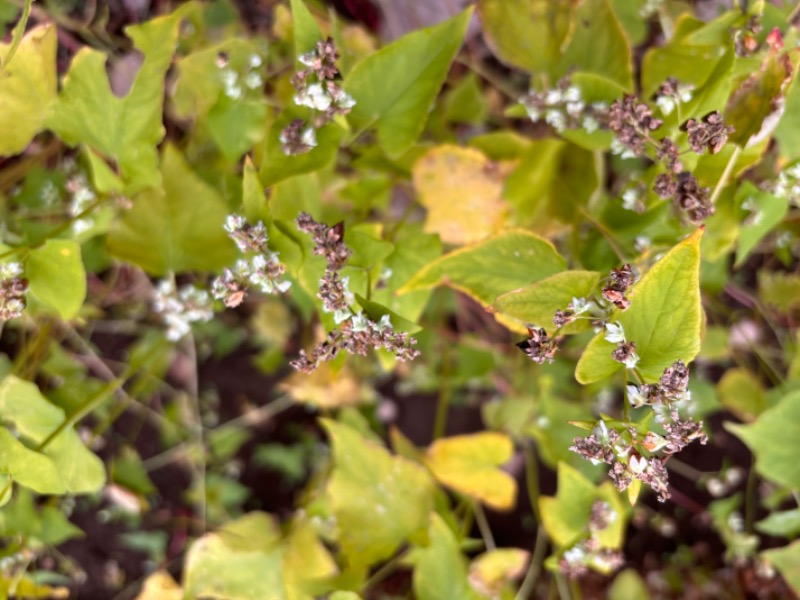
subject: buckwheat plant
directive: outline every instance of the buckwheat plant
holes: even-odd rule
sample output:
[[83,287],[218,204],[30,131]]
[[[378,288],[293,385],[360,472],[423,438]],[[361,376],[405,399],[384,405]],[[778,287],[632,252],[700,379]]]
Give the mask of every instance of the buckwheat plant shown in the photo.
[[296,105],[311,108],[313,117],[311,125],[302,119],[295,119],[281,131],[280,136],[283,152],[288,155],[295,155],[307,153],[317,145],[316,130],[324,126],[336,116],[348,114],[356,104],[355,100],[345,92],[338,81],[339,71],[335,64],[339,56],[332,38],[318,42],[314,50],[298,57],[299,62],[308,67],[295,73],[291,81],[297,91],[294,100]]
[[213,316],[212,302],[209,293],[192,285],[186,285],[177,290],[173,279],[164,279],[156,286],[153,303],[153,310],[160,315],[167,327],[167,339],[173,342],[177,342],[190,332],[192,323],[209,321]]
[[241,304],[253,288],[265,294],[285,293],[291,286],[291,282],[281,279],[286,269],[278,260],[278,254],[268,248],[268,236],[265,225],[260,221],[254,225],[249,224],[242,215],[232,214],[227,219],[224,227],[241,252],[248,258],[239,259],[232,268],[225,268],[222,275],[218,276],[212,283],[212,293],[215,299],[222,300],[226,307],[233,308]]
[[559,133],[569,129],[583,129],[590,133],[600,128],[601,116],[608,108],[605,103],[599,102],[588,104],[583,100],[580,88],[572,84],[569,77],[561,78],[553,89],[541,91],[531,90],[528,94],[520,99],[520,103],[524,106],[530,119],[535,122],[543,119]]
[[575,578],[586,574],[590,568],[603,573],[613,572],[624,564],[624,557],[620,551],[603,547],[598,535],[621,517],[608,503],[601,500],[596,500],[591,507],[588,525],[584,536],[564,552],[558,564],[559,570],[570,577]]
[[377,322],[370,319],[360,310],[354,306],[355,298],[349,288],[348,277],[341,277],[339,273],[353,252],[344,243],[344,230],[342,222],[331,227],[317,221],[308,213],[301,213],[295,221],[299,230],[311,236],[315,244],[314,253],[324,257],[327,263],[324,275],[320,280],[318,297],[323,303],[323,310],[334,313],[334,319],[338,327],[327,333],[326,338],[309,352],[301,350],[298,358],[290,362],[292,368],[305,373],[311,373],[323,362],[333,360],[342,349],[351,354],[366,355],[369,349],[383,348],[392,353],[399,361],[410,361],[420,355],[413,347],[418,342],[406,333],[394,331],[389,315],[384,315]]

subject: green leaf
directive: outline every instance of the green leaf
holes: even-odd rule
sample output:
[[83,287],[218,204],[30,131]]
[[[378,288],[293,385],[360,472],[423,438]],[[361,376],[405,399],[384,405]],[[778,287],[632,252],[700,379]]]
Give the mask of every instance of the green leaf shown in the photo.
[[332,511],[337,520],[342,551],[350,564],[356,566],[366,566],[390,557],[402,543],[409,540],[420,542],[426,539],[430,513],[433,506],[433,485],[425,469],[402,457],[390,455],[386,449],[366,439],[352,428],[330,420],[321,421],[332,441],[333,447],[334,470],[328,484],[327,493]]
[[282,567],[283,553],[278,545],[278,533],[270,517],[262,513],[251,513],[229,524],[219,532],[207,534],[194,543],[188,553],[184,569],[184,593],[186,598],[224,598],[228,600],[288,600]]
[[539,501],[542,523],[550,538],[559,548],[567,548],[576,542],[587,530],[591,509],[597,497],[597,488],[577,470],[564,463],[560,463],[558,467],[558,485],[556,497],[542,496]]
[[574,29],[571,33],[570,42],[564,51],[559,62],[558,75],[563,76],[575,70],[603,76],[615,82],[628,91],[633,91],[633,72],[631,48],[627,38],[608,0],[584,0],[579,4],[574,17]]
[[[65,416],[63,411],[46,400],[41,394],[35,384],[24,381],[14,376],[7,376],[0,385],[0,419],[11,424],[24,440],[34,445],[42,444],[56,428],[64,422]],[[74,428],[67,428],[50,442],[43,452],[47,456],[53,461],[67,491],[73,493],[92,493],[101,488],[105,482],[105,469],[101,460],[85,447]]]
[[345,130],[334,121],[317,130],[317,145],[308,153],[290,156],[284,154],[280,140],[280,133],[291,121],[293,117],[287,114],[279,118],[272,126],[267,135],[264,160],[259,175],[263,186],[268,187],[297,175],[311,173],[328,167],[336,157]]
[[800,534],[800,509],[791,509],[793,510],[780,511],[771,513],[768,517],[757,522],[755,526],[758,531],[765,534],[778,537],[794,538]]
[[261,99],[255,100],[233,100],[223,95],[208,115],[208,126],[211,136],[227,160],[231,162],[237,162],[241,156],[263,140],[267,111],[265,103]]
[[788,198],[776,196],[758,189],[755,185],[748,181],[741,185],[736,194],[736,204],[746,215],[739,231],[739,242],[736,255],[735,267],[740,266],[747,258],[760,241],[782,221],[788,210]]
[[638,573],[633,568],[628,568],[618,574],[615,578],[609,590],[608,600],[629,600],[634,598],[638,600],[649,600],[650,597],[646,583]]
[[770,50],[759,71],[738,85],[726,106],[724,115],[726,124],[732,125],[736,130],[730,135],[730,141],[743,147],[752,143],[750,138],[766,139],[777,124],[775,117],[779,118],[778,107],[791,80],[793,68],[788,54],[775,52]]
[[738,418],[743,421],[751,421],[768,408],[766,395],[762,384],[758,378],[745,369],[741,368],[734,368],[726,371],[717,385],[717,391],[720,402]]
[[65,494],[66,489],[52,460],[44,455],[26,447],[5,428],[0,427],[0,471],[12,477],[15,482],[42,494]]
[[743,425],[726,422],[725,427],[746,443],[756,457],[756,470],[764,477],[778,484],[800,490],[800,463],[797,459],[796,449],[798,436],[800,432],[800,392],[793,392],[786,396],[775,406],[762,413],[755,422],[749,425]]
[[[665,369],[679,358],[688,364],[700,350],[703,313],[700,299],[699,278],[701,228],[677,245],[649,270],[628,295],[632,303],[626,312],[616,311],[609,317],[611,322],[618,321],[623,326],[626,340],[636,342],[636,351],[640,358],[637,368],[646,381],[657,381]],[[580,383],[588,384],[608,377],[625,367],[610,357],[616,345],[604,339],[604,332],[600,332],[590,342],[579,361],[576,370],[576,378]]]
[[29,280],[29,291],[43,307],[56,313],[65,321],[75,317],[83,304],[86,294],[86,275],[81,257],[81,248],[74,240],[60,240],[50,239],[43,246],[30,251],[27,262],[26,273]]
[[235,256],[235,247],[228,239],[223,227],[228,210],[220,194],[195,174],[175,147],[168,144],[164,150],[161,168],[164,189],[144,191],[134,200],[133,207],[114,223],[108,238],[108,249],[115,256],[139,266],[154,275],[161,275],[169,271],[180,272],[195,270],[216,270],[232,262]]
[[300,56],[314,50],[318,42],[323,40],[322,34],[316,21],[303,0],[291,0],[291,9],[293,25],[293,32],[295,51],[295,59],[298,60]]
[[[0,535],[7,536],[23,536],[28,543],[35,540],[35,544],[56,546],[72,538],[82,537],[83,533],[79,528],[69,522],[63,511],[55,506],[45,506],[39,510],[35,507],[33,494],[24,490],[20,490],[13,502],[0,513]],[[42,597],[51,597],[47,595]]]
[[242,188],[244,217],[251,223],[255,223],[261,221],[266,225],[270,223],[270,214],[269,205],[265,197],[264,191],[255,168],[250,158],[251,157],[247,157],[244,164]]
[[158,186],[157,147],[164,135],[162,119],[165,74],[171,63],[177,40],[181,10],[171,15],[154,19],[144,24],[131,26],[125,30],[145,58],[127,97],[117,98],[111,90],[106,73],[106,53],[84,46],[74,57],[52,115],[47,121],[48,127],[70,145],[84,144],[117,161],[124,180],[130,184],[129,193],[148,187]]
[[499,468],[511,459],[513,452],[513,442],[506,435],[494,432],[484,432],[475,434],[457,436],[436,440],[428,450],[425,463],[438,481],[456,491],[475,498],[493,509],[505,511],[513,509],[516,502],[517,488],[515,479]]
[[450,65],[461,46],[473,10],[469,9],[434,27],[412,32],[360,61],[349,74],[345,85],[346,91],[358,102],[347,117],[356,131],[376,125],[380,144],[390,157],[397,158],[411,147],[424,129],[428,111],[446,78]]
[[434,513],[431,518],[430,533],[430,543],[425,547],[417,547],[412,550],[409,559],[415,566],[413,573],[413,585],[415,597],[421,600],[477,600],[481,598],[471,586],[467,578],[467,561],[461,552],[458,541],[447,525],[438,514]]
[[552,139],[544,139],[533,142],[513,172],[506,179],[504,193],[516,217],[516,224],[532,229],[545,235],[560,227],[558,221],[574,222],[598,185],[592,153],[574,144]]
[[9,64],[5,65],[11,44],[0,44],[0,60],[4,67],[0,81],[0,130],[4,131],[0,144],[0,155],[10,155],[19,153],[25,149],[36,134],[42,130],[57,91],[56,62],[57,32],[54,24],[35,27],[22,38],[13,60]]
[[782,548],[769,550],[761,553],[761,556],[765,558],[777,568],[788,584],[796,594],[800,594],[800,541],[795,542]]
[[[552,320],[556,311],[567,307],[574,298],[588,298],[598,292],[602,273],[576,270],[558,273],[529,286],[510,292],[499,297],[493,305],[495,311],[523,322],[539,326],[551,331],[555,329]],[[591,329],[590,321],[586,319],[579,319],[561,330],[565,333],[577,333]]]
[[[571,84],[580,89],[582,101],[588,104],[600,102],[610,105],[613,101],[622,97],[626,90],[618,83],[606,77],[592,73],[576,72],[570,75]],[[582,128],[577,129],[569,129],[560,133],[562,137],[587,150],[605,150],[609,148],[614,136],[610,131],[599,129],[590,133]],[[567,150],[562,158],[562,162],[571,157],[571,150]],[[589,178],[590,182],[595,178]]]
[[516,229],[503,232],[483,242],[458,249],[428,264],[397,292],[401,294],[445,284],[469,295],[485,306],[491,305],[498,296],[565,270],[565,262],[550,242],[527,231]]
[[448,94],[444,106],[444,118],[451,122],[479,125],[486,119],[488,111],[487,101],[478,83],[478,78],[471,72],[461,80]]
[[777,271],[773,272],[764,270],[760,270],[757,275],[758,280],[759,296],[762,301],[776,308],[784,313],[788,313],[792,310],[800,306],[800,275],[792,273],[788,273]]
[[534,73],[553,73],[562,52],[562,46],[570,32],[575,8],[575,2],[552,2],[548,0],[479,0],[478,7],[486,42],[498,58],[506,64]]

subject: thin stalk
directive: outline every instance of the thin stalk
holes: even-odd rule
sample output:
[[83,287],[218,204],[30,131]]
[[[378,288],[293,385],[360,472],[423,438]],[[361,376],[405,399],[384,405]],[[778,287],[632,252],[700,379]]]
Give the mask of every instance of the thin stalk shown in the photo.
[[450,383],[450,377],[452,369],[449,345],[445,344],[442,350],[442,365],[440,377],[439,396],[437,404],[434,424],[433,435],[434,440],[441,438],[445,435],[449,407],[452,395],[452,391]]
[[709,200],[710,204],[715,205],[722,191],[726,187],[729,178],[742,151],[740,146],[736,145],[728,161],[722,174],[715,187]]
[[526,476],[526,488],[528,493],[532,511],[541,531],[541,521],[538,504],[539,495],[540,495],[539,483],[538,460],[533,447],[532,442],[527,442],[524,447],[525,470]]
[[[199,398],[199,388],[196,347],[193,335],[191,331],[184,338],[186,351],[192,370],[191,375],[188,379],[187,389],[193,413],[192,417],[194,422],[190,424],[189,430],[198,448],[204,449],[204,430],[202,422],[201,408]],[[203,530],[206,530],[207,503],[206,494],[206,468],[205,451],[200,451],[196,467],[196,473],[199,501],[196,511]]]
[[560,572],[556,572],[554,576],[557,586],[559,596],[561,600],[571,600],[571,596],[570,591],[565,578],[564,574]]
[[362,592],[368,590],[376,584],[382,581],[387,577],[398,567],[400,563],[405,557],[407,551],[404,551],[398,554],[378,569],[364,584],[362,588]]
[[598,150],[593,151],[593,164],[597,181],[597,186],[596,186],[587,202],[587,207],[589,212],[593,212],[596,208],[605,190],[606,167],[605,166],[605,152]]
[[491,551],[496,549],[496,544],[483,508],[478,501],[473,501],[473,510],[476,522],[480,531],[487,550]]
[[527,573],[515,597],[515,600],[528,600],[533,594],[541,572],[541,568],[547,546],[547,537],[542,526],[540,524],[537,530],[537,535],[534,547],[534,550]]
[[746,487],[745,506],[745,531],[748,535],[752,535],[754,531],[754,523],[757,498],[757,477],[755,467],[755,458],[753,458],[748,475]]

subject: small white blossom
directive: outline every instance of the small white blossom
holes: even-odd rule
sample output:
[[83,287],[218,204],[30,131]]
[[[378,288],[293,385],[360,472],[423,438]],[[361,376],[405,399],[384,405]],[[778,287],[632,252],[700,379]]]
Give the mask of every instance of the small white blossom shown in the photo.
[[263,63],[262,57],[255,53],[250,56],[249,61],[249,65],[251,69],[256,69],[260,67]]
[[569,86],[565,91],[563,95],[563,101],[576,103],[577,102],[581,102],[581,93],[580,89],[576,86]]
[[640,358],[635,352],[631,352],[629,356],[624,360],[623,364],[629,369],[633,369],[639,362]]
[[351,321],[351,325],[352,331],[357,332],[363,332],[368,330],[369,326],[369,321],[363,312],[359,312],[359,313],[353,316]]
[[626,385],[628,400],[633,408],[638,408],[647,404],[648,403],[648,399],[646,395],[642,393],[641,389],[635,385],[629,384]]
[[260,74],[256,72],[251,72],[246,75],[245,80],[245,86],[253,90],[261,88],[263,85],[263,80]]
[[555,129],[560,132],[566,128],[566,119],[563,113],[556,109],[550,109],[546,111],[545,117],[545,121],[549,124]]
[[656,99],[656,104],[660,109],[663,115],[667,115],[671,114],[674,110],[676,106],[675,99],[670,96],[666,95],[659,95]]
[[635,211],[637,207],[639,200],[639,193],[636,188],[628,188],[622,195],[623,204],[623,208],[627,210]]
[[583,118],[582,125],[583,129],[588,133],[592,133],[599,129],[599,124],[598,120],[594,117],[590,115],[585,115]]
[[630,470],[633,474],[638,475],[642,474],[648,468],[649,464],[646,458],[639,456],[632,456],[629,461],[628,465]]
[[604,336],[606,340],[611,343],[616,343],[625,342],[625,334],[623,326],[618,322],[612,323],[610,322],[605,324],[605,330],[606,332]]
[[546,93],[545,100],[546,104],[550,105],[554,105],[559,103],[563,100],[562,93],[559,89],[551,89]]
[[294,101],[297,105],[304,106],[321,111],[326,111],[331,105],[333,101],[331,97],[323,87],[322,84],[315,83],[302,90],[294,97]]
[[584,298],[575,298],[574,296],[571,302],[568,307],[571,310],[577,315],[583,314],[591,309],[592,303]]

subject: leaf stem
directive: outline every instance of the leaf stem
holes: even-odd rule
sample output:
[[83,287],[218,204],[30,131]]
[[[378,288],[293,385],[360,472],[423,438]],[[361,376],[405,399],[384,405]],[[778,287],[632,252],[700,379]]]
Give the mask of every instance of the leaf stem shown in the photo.
[[496,549],[496,544],[483,508],[479,501],[473,501],[473,510],[476,522],[480,531],[487,550],[491,551]]
[[515,600],[526,600],[531,597],[537,583],[541,570],[541,566],[547,546],[547,537],[543,527],[539,524],[533,553],[528,570],[522,583],[515,597]]

